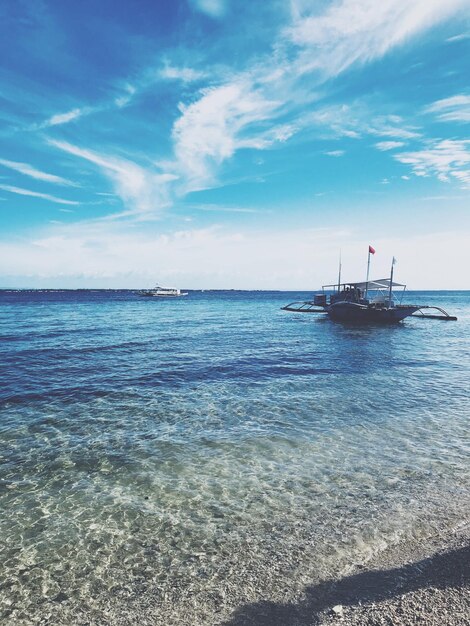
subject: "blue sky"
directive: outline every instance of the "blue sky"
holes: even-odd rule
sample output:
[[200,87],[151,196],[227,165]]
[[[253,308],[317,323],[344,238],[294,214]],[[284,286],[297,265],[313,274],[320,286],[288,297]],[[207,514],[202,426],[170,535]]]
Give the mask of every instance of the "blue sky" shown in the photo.
[[413,288],[469,288],[470,92],[468,66],[470,55],[470,0],[341,0],[240,2],[235,0],[107,1],[19,0],[0,4],[0,287],[143,287],[157,282],[189,288],[311,289],[335,279],[340,248],[345,279],[363,279],[369,242],[374,246],[373,275],[388,274],[392,254],[399,258],[395,276]]

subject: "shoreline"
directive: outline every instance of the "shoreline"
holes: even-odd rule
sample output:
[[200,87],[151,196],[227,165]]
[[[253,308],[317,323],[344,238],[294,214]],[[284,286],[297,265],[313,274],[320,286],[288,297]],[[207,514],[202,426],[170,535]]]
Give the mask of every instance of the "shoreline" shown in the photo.
[[387,548],[364,565],[356,567],[350,574],[337,580],[331,579],[305,589],[302,600],[296,604],[264,602],[239,607],[228,621],[220,622],[224,626],[331,626],[335,624],[343,626],[406,626],[416,624],[428,626],[461,626],[470,625],[470,519],[453,528],[425,538],[404,541]]

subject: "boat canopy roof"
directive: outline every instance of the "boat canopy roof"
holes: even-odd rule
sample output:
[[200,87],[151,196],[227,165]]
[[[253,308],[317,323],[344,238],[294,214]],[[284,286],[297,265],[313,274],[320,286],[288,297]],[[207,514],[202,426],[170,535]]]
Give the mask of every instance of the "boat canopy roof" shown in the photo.
[[[360,289],[365,291],[366,285],[368,289],[389,289],[390,286],[395,287],[406,287],[406,285],[395,282],[391,283],[390,278],[386,278],[382,279],[370,280],[367,282],[351,282],[341,283],[341,286],[346,287],[352,287]],[[338,283],[331,285],[324,285],[322,289],[334,288],[338,288]]]

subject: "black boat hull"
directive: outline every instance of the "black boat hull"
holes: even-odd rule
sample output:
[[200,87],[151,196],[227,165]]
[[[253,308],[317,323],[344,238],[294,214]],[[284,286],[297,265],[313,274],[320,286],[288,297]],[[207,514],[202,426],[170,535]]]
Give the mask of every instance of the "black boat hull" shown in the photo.
[[345,302],[340,302],[326,307],[327,313],[332,320],[345,322],[360,323],[391,324],[397,323],[410,316],[420,308],[416,306],[407,306],[401,305],[394,307],[378,307]]

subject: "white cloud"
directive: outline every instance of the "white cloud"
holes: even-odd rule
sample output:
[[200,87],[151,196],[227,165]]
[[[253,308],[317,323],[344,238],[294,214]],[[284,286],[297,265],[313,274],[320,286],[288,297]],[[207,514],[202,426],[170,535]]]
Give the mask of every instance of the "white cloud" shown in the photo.
[[67,112],[55,114],[41,124],[32,126],[33,129],[41,128],[40,129],[64,125],[90,115],[112,109],[114,107],[122,108],[126,106],[131,102],[138,91],[136,86],[126,83],[118,88],[123,90],[123,94],[101,104],[94,106],[77,107]]
[[[296,116],[300,102],[304,109],[319,98],[314,89],[326,79],[338,74],[354,64],[373,61],[392,49],[447,18],[466,5],[466,0],[450,0],[444,4],[437,0],[417,0],[412,3],[404,3],[400,0],[344,0],[331,3],[323,10],[321,5],[296,1],[292,7],[293,25],[282,31],[278,40],[273,46],[276,52],[276,68],[273,72],[272,55],[266,57],[225,84],[201,91],[199,99],[181,107],[182,116],[174,123],[173,134],[177,172],[188,179],[185,191],[202,188],[211,184],[222,162],[232,157],[236,150],[243,148],[267,149],[272,147],[276,140],[270,124],[278,126],[282,115]],[[343,113],[342,121],[327,113],[324,123],[341,136],[357,138],[363,133],[403,140],[419,137],[417,130],[405,127],[401,120],[393,116],[377,120],[373,126],[365,119],[356,124]],[[290,123],[291,129],[277,139],[284,141],[300,130],[308,128],[308,117],[313,123],[315,115],[319,120],[319,113],[314,112]],[[192,70],[176,70],[169,65],[167,71],[176,78],[191,80],[197,76]],[[199,4],[200,10],[221,12],[222,3]],[[310,74],[308,85],[304,81],[306,72]]]
[[343,104],[341,105],[334,105],[318,108],[304,118],[304,123],[305,127],[320,127],[325,135],[325,127],[328,133],[338,137],[345,137],[359,139],[364,129],[364,123],[360,120],[363,113],[361,110],[357,110],[357,106],[350,106]]
[[403,164],[410,165],[414,174],[422,177],[434,175],[440,180],[444,182],[448,182],[453,178],[466,185],[470,185],[470,140],[436,140],[427,142],[426,147],[421,150],[416,151],[399,153],[394,155],[395,159]]
[[128,160],[108,155],[103,155],[88,149],[84,149],[63,141],[49,140],[49,144],[59,149],[97,165],[113,184],[115,192],[123,201],[127,214],[144,214],[155,213],[170,204],[169,184],[178,178],[175,174],[157,172],[140,166]]
[[470,95],[462,94],[439,100],[426,107],[425,112],[428,113],[435,113],[437,118],[442,121],[470,122]]
[[331,151],[328,151],[323,154],[334,157],[340,157],[344,155],[346,151],[342,150],[335,150]]
[[466,32],[468,33],[463,33],[450,37],[445,40],[448,42],[456,42],[468,39],[470,38],[470,33]]
[[168,80],[176,80],[188,83],[200,80],[206,76],[206,73],[187,67],[178,67],[171,65],[167,63],[160,71],[159,73],[162,78]]
[[200,204],[198,205],[191,205],[193,209],[208,212],[233,213],[243,213],[256,214],[270,212],[252,208],[244,207],[233,207],[229,206],[204,204]]
[[470,188],[470,168],[466,170],[454,170],[450,172],[451,177],[452,176],[462,183],[463,183],[466,188]]
[[77,119],[90,111],[88,108],[79,109],[81,108],[76,108],[68,112],[54,115],[47,120],[42,124],[43,127],[47,127],[65,124]]
[[136,87],[130,84],[126,84],[124,87],[125,94],[115,98],[114,103],[120,108],[128,105],[137,91]]
[[[130,286],[151,285],[158,280],[181,286],[197,288],[289,288],[315,286],[330,278],[323,275],[312,276],[311,257],[313,248],[318,256],[332,255],[331,236],[342,238],[341,231],[324,229],[271,233],[248,234],[240,231],[225,231],[217,227],[179,231],[171,234],[131,232],[114,225],[95,224],[56,225],[42,236],[27,242],[0,242],[0,264],[5,275],[28,276],[36,278],[62,276],[65,285],[77,275],[87,282],[96,278],[104,285],[111,281]],[[290,254],[294,247],[297,255]]]
[[134,85],[127,83],[119,87],[124,93],[107,102],[94,106],[77,107],[65,113],[58,113],[53,115],[42,123],[32,128],[48,128],[63,125],[87,116],[105,111],[115,107],[122,108],[128,105],[136,94],[138,90]]
[[466,0],[449,0],[444,3],[439,0],[415,0],[411,3],[397,0],[343,0],[331,3],[323,13],[318,14],[318,5],[314,4],[311,13],[301,12],[295,23],[287,32],[292,41],[305,51],[298,59],[303,71],[319,70],[330,76],[337,75],[355,63],[364,63],[383,56],[391,49],[448,17],[461,8],[469,6]]
[[367,101],[357,101],[351,104],[332,105],[319,108],[306,116],[303,121],[303,128],[317,126],[338,137],[345,137],[358,139],[365,135],[371,135],[379,137],[391,137],[395,139],[410,139],[420,137],[415,127],[406,126],[404,122],[400,117],[393,115],[375,115]]
[[379,142],[375,144],[376,148],[377,148],[382,151],[387,151],[401,147],[405,145],[403,142],[397,141],[385,141],[383,142]]
[[0,165],[14,170],[38,180],[40,180],[51,183],[68,186],[78,186],[76,183],[58,176],[46,173],[36,169],[30,165],[25,163],[11,161],[4,159],[0,159]]
[[[393,116],[378,118],[347,119],[352,109],[342,111],[339,118],[328,111],[321,122],[321,111],[302,116],[299,111],[309,109],[321,97],[316,91],[320,84],[355,64],[373,61],[392,49],[448,17],[466,4],[466,0],[448,0],[445,4],[437,0],[416,0],[412,3],[404,3],[400,0],[337,0],[327,5],[297,0],[292,7],[293,25],[281,31],[272,47],[275,54],[275,70],[272,53],[258,58],[254,64],[219,85],[200,90],[186,102],[180,104],[180,114],[172,129],[173,155],[163,161],[166,173],[162,174],[124,159],[85,150],[57,141],[55,145],[98,166],[109,179],[129,212],[150,214],[172,203],[174,196],[215,185],[221,164],[241,149],[269,149],[277,143],[286,141],[303,130],[313,132],[311,126],[322,123],[339,136],[357,138],[366,133],[398,140],[410,139],[419,136],[415,129],[406,127],[402,120]],[[229,75],[228,71],[202,72],[166,60],[160,70],[145,73],[137,88],[128,84],[124,86],[125,94],[114,100],[114,105],[125,106],[137,91],[163,78],[189,83],[211,75],[211,80]],[[223,17],[229,6],[225,0],[192,0],[199,10],[213,17]],[[69,112],[52,116],[45,125],[63,124],[97,109],[77,108]]]
[[176,169],[183,174],[187,181],[186,191],[201,188],[213,181],[216,167],[233,155],[236,149],[243,147],[266,148],[266,137],[244,137],[243,132],[252,124],[271,117],[280,104],[276,101],[268,100],[248,82],[239,81],[204,90],[201,99],[187,106],[181,105],[182,114],[173,127],[173,138],[175,143]]
[[[31,241],[0,241],[0,265],[5,276],[17,277],[32,286],[42,279],[64,286],[87,285],[125,287],[151,286],[157,281],[188,288],[317,289],[323,284],[335,282],[338,248],[342,249],[344,277],[355,281],[364,274],[363,258],[357,250],[367,249],[368,241],[363,238],[363,234],[334,228],[291,230],[275,232],[249,233],[241,231],[227,231],[217,227],[179,231],[172,234],[164,234],[157,231],[132,232],[122,224],[53,225],[41,236]],[[458,232],[440,232],[433,235],[413,235],[391,238],[376,236],[373,241],[377,252],[373,262],[373,275],[387,274],[392,254],[400,259],[397,279],[408,283],[410,288],[465,288],[469,286],[465,269],[470,263],[470,249],[466,243],[467,234]],[[456,266],[464,268],[461,275],[455,271]]]
[[0,189],[16,194],[21,195],[34,197],[50,201],[56,203],[70,205],[78,205],[79,202],[67,200],[48,194],[33,191],[13,186],[0,184]]
[[210,16],[215,18],[219,18],[225,15],[227,4],[226,0],[193,0],[193,4],[195,5],[197,9],[206,14]]
[[372,126],[368,128],[368,132],[379,136],[399,138],[400,139],[411,139],[420,137],[420,133],[416,132],[416,131],[401,127],[401,128],[385,125],[387,124],[381,124],[380,120],[376,126]]
[[270,142],[285,142],[298,132],[299,128],[296,124],[292,124],[288,123],[290,124],[285,124],[272,128]]

